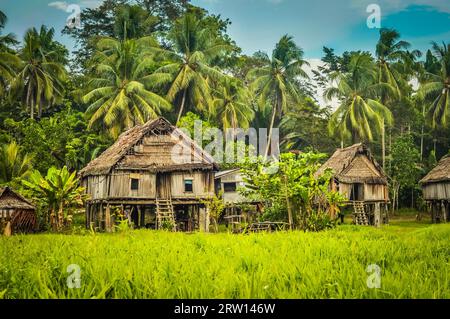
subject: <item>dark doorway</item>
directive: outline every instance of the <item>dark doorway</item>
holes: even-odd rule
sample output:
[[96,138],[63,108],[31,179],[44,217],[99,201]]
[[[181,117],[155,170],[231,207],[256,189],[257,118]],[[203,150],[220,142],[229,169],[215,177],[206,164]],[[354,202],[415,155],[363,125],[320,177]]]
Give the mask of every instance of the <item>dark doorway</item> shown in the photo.
[[363,201],[364,199],[364,184],[358,183],[354,183],[356,184],[352,184],[352,187],[350,199],[352,201]]

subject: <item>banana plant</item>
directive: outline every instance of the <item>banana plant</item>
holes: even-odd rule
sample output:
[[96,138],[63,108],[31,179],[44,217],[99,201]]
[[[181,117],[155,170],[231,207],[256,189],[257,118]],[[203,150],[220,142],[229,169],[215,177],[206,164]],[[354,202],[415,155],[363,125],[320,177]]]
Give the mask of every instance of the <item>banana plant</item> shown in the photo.
[[28,180],[22,180],[23,185],[31,191],[36,200],[42,203],[43,207],[45,207],[48,213],[48,220],[51,226],[54,231],[61,231],[66,226],[70,225],[74,209],[81,206],[85,197],[83,187],[79,187],[78,181],[75,172],[70,173],[66,166],[61,169],[57,169],[56,167],[52,167],[48,170],[46,175],[42,176],[40,172],[36,170],[31,174]]

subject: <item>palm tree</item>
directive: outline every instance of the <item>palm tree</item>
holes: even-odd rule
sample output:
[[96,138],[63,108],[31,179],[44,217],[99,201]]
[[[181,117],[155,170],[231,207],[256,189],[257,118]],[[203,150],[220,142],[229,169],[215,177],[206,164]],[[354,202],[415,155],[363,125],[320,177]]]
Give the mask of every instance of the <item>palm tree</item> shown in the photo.
[[268,154],[271,142],[271,136],[277,115],[280,116],[288,110],[288,102],[299,103],[301,99],[301,95],[299,89],[298,78],[309,78],[301,66],[309,65],[303,58],[303,50],[296,45],[291,36],[284,35],[277,44],[272,54],[272,59],[265,54],[259,54],[261,59],[265,62],[264,66],[250,71],[248,77],[251,81],[251,87],[258,98],[258,104],[263,107],[270,103],[272,106],[272,114],[269,126],[269,136],[266,151],[266,155]]
[[216,117],[222,124],[224,130],[230,128],[234,129],[241,128],[245,129],[249,127],[254,116],[254,112],[251,106],[251,98],[250,93],[247,88],[245,88],[241,82],[235,79],[227,79],[219,88],[214,91],[214,95],[215,97],[213,103],[214,109],[214,114]]
[[19,146],[14,141],[10,143],[2,145],[0,149],[0,183],[3,184],[9,183],[17,178],[22,179],[27,177],[31,173],[32,165],[32,159],[28,154],[23,155],[21,151]]
[[[409,71],[407,68],[415,58],[421,55],[420,51],[414,50],[416,51],[408,52],[407,50],[411,44],[405,41],[400,41],[400,33],[393,29],[380,29],[380,37],[376,46],[376,50],[378,73],[378,82],[387,84],[395,89],[394,94],[389,95],[387,92],[381,92],[381,103],[385,105],[394,99],[401,97],[402,93],[401,87],[405,85],[405,74]],[[382,132],[382,165],[385,169],[386,146],[385,148],[385,124],[383,119]]]
[[4,92],[10,81],[15,77],[16,71],[20,61],[14,53],[9,47],[12,44],[16,43],[13,35],[9,34],[5,36],[1,36],[1,31],[4,27],[7,21],[6,15],[0,10],[0,96],[3,97],[4,96]]
[[8,20],[6,14],[0,10],[0,50],[3,51],[10,51],[10,46],[13,45],[17,44],[17,42],[15,36],[11,33],[5,35],[1,35],[2,30],[5,26]]
[[432,127],[435,128],[438,126],[447,127],[450,114],[450,44],[443,43],[442,46],[438,45],[435,41],[432,44],[434,55],[438,58],[440,65],[440,69],[437,74],[429,73],[426,74],[428,82],[422,85],[419,91],[420,95],[430,101],[431,101],[428,112],[428,117],[430,118]]
[[39,32],[34,28],[29,29],[26,33],[24,39],[24,44],[19,54],[20,57],[23,62],[12,86],[15,93],[21,97],[23,102],[29,109],[31,118],[33,119],[37,107],[38,117],[41,117],[43,108],[52,104],[59,98],[63,96],[64,82],[67,75],[63,65],[66,51],[61,45],[53,41],[54,33],[54,29],[42,26]]
[[392,123],[392,115],[388,108],[375,99],[381,90],[393,93],[394,89],[390,85],[382,83],[377,83],[377,73],[371,56],[366,54],[355,54],[350,61],[348,73],[343,73],[337,72],[332,74],[330,79],[338,85],[326,89],[324,96],[327,101],[337,97],[340,101],[340,105],[331,117],[329,124],[329,129],[331,134],[339,134],[342,141],[347,138],[351,138],[353,142],[364,140],[373,141],[374,132],[381,133],[384,119],[388,124]]
[[153,26],[158,22],[158,18],[153,16],[147,11],[138,5],[122,5],[117,8],[115,23],[114,26],[114,32],[118,39],[126,40],[129,39],[137,39],[146,36],[151,33]]
[[136,125],[141,124],[160,115],[162,109],[168,110],[172,107],[169,102],[162,97],[148,89],[146,76],[154,63],[148,51],[148,47],[156,45],[153,39],[148,37],[140,39],[120,41],[110,38],[104,38],[97,43],[98,52],[93,60],[94,70],[93,78],[89,82],[88,86],[90,91],[83,97],[84,103],[90,103],[86,113],[90,117],[89,128],[98,125],[107,129],[113,138],[117,138],[121,132]]
[[169,39],[173,46],[170,50],[162,49],[154,49],[154,51],[169,61],[148,78],[156,86],[161,86],[168,85],[167,99],[173,103],[179,102],[179,108],[177,122],[178,123],[184,111],[187,101],[201,111],[206,110],[211,110],[212,104],[210,81],[217,81],[222,80],[226,77],[221,71],[211,66],[211,61],[227,50],[229,46],[216,39],[209,30],[202,25],[200,20],[190,13],[177,20],[169,34]]

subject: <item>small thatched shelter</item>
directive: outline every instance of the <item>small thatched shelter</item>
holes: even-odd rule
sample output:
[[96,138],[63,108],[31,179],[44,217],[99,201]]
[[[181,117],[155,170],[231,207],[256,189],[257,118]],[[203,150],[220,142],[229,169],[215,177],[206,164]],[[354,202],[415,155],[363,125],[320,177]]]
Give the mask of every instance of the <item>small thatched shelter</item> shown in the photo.
[[[334,173],[330,186],[332,190],[337,190],[348,199],[348,203],[354,206],[356,215],[363,214],[368,216],[354,216],[358,218],[361,217],[361,220],[354,220],[358,223],[379,225],[382,221],[387,221],[387,206],[389,202],[388,182],[387,177],[380,165],[376,162],[367,146],[360,143],[346,148],[338,149],[324,165],[317,171],[316,176],[319,176],[324,173],[326,169],[331,169]],[[382,215],[380,211],[386,212]]]
[[180,130],[163,118],[159,118],[133,128],[123,133],[113,145],[80,172],[82,183],[90,197],[86,207],[88,227],[92,226],[110,230],[118,214],[127,218],[137,227],[161,228],[171,224],[175,229],[188,230],[200,229],[207,232],[209,220],[203,201],[214,195],[214,174],[218,167],[213,158],[198,145]]
[[427,202],[429,210],[431,211],[433,222],[447,222],[450,217],[450,156],[446,156],[440,160],[437,166],[433,169],[420,181],[423,191],[423,199]]
[[7,186],[6,188],[0,188],[0,233],[2,233],[6,230],[7,233],[12,232],[12,233],[23,232],[31,232],[35,230],[37,225],[36,210],[32,203],[19,194],[15,192]]

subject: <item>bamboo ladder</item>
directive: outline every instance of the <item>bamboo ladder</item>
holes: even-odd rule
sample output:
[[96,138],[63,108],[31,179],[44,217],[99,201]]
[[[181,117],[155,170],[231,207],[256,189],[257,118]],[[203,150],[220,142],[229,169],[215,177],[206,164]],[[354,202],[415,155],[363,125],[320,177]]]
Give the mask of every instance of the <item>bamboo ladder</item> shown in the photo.
[[173,227],[172,231],[176,232],[176,228],[175,215],[174,210],[171,198],[166,199],[162,199],[158,198],[156,200],[157,229],[162,229],[163,224],[166,222],[172,223]]
[[359,201],[355,201],[354,203],[353,201],[354,215],[354,221],[356,225],[369,225],[368,217],[365,211],[364,202]]

